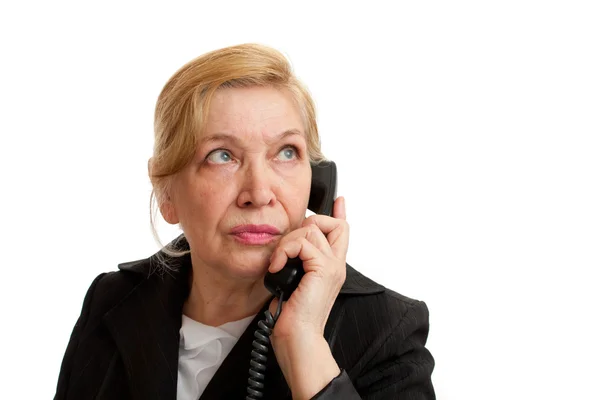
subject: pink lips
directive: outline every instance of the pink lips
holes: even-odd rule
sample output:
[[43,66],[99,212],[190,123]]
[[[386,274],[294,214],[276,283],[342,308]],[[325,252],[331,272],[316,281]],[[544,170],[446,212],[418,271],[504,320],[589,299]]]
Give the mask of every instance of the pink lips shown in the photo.
[[241,225],[234,227],[231,231],[231,233],[238,242],[249,245],[264,245],[276,239],[280,232],[276,227],[270,225],[266,225]]

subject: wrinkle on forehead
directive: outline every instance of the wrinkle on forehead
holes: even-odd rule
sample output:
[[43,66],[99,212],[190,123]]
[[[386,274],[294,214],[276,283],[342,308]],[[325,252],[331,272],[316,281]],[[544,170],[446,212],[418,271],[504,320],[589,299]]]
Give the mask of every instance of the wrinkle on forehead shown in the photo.
[[237,136],[241,139],[246,139],[254,141],[258,140],[268,143],[274,140],[282,133],[291,129],[297,129],[304,137],[303,122],[299,111],[290,95],[282,91],[272,88],[257,88],[235,88],[221,89],[215,93],[208,115],[208,120],[202,136],[209,136],[219,133],[224,133]]

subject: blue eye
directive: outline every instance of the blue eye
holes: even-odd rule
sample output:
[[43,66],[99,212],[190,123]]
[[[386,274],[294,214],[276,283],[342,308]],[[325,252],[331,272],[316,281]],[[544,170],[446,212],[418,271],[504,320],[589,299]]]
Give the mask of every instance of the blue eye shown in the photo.
[[283,155],[283,158],[279,157],[280,159],[284,161],[288,161],[292,160],[298,156],[296,148],[292,146],[288,146],[288,147],[283,148],[278,155],[278,156]]
[[219,164],[230,162],[232,158],[230,153],[225,150],[219,149],[210,153],[207,157],[208,160],[214,163]]

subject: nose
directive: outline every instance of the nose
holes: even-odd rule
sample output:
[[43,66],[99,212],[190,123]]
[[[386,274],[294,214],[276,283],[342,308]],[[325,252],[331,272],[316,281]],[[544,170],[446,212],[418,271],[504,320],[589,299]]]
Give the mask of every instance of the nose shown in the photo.
[[275,175],[265,163],[261,162],[256,162],[246,168],[242,171],[242,189],[238,197],[238,206],[243,208],[252,207],[261,207],[275,204],[276,198],[273,188],[275,181]]

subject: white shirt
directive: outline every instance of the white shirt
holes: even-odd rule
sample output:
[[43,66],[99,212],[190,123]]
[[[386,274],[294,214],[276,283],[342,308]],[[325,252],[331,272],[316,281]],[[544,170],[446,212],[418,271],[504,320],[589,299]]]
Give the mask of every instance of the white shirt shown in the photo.
[[208,326],[183,315],[180,336],[177,390],[177,400],[198,400],[217,370],[255,316],[251,316],[237,321],[229,322],[218,327]]

